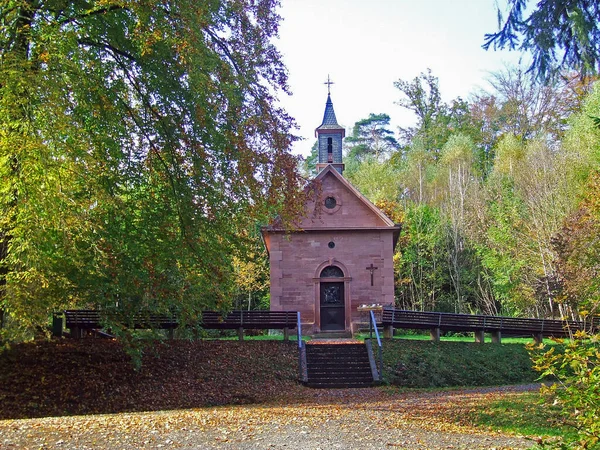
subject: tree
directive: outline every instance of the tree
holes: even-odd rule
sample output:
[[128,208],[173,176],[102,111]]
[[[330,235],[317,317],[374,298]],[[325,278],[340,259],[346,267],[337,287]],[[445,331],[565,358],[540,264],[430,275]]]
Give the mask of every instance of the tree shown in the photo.
[[484,49],[502,49],[507,47],[512,50],[531,51],[533,58],[529,71],[542,80],[547,80],[567,69],[576,70],[583,76],[597,74],[600,61],[600,28],[598,18],[600,14],[600,5],[597,1],[581,0],[550,0],[537,3],[536,8],[529,12],[528,7],[530,0],[507,0],[508,13],[505,19],[503,12],[498,7],[498,19],[499,31],[485,35]]
[[268,308],[269,292],[269,268],[267,252],[262,239],[251,239],[247,250],[243,254],[234,256],[233,261],[236,289],[236,296],[235,309],[247,308],[247,310]]
[[351,183],[364,195],[373,203],[386,201],[391,202],[397,201],[399,197],[399,188],[398,179],[400,175],[398,170],[388,161],[379,161],[373,158],[370,158],[365,161],[357,165],[358,166],[348,173],[344,171],[344,174]]
[[[445,143],[453,134],[462,133],[471,137],[473,141],[478,143],[482,141],[481,136],[482,125],[476,116],[472,114],[470,104],[459,97],[448,104],[442,101],[438,78],[432,75],[429,68],[426,73],[422,73],[410,82],[401,80],[395,81],[394,86],[400,90],[403,97],[396,103],[400,106],[414,112],[417,117],[417,123],[415,127],[400,129],[405,149],[413,144],[418,140],[421,147],[437,160]],[[486,152],[483,148],[481,152],[483,157]]]
[[[569,436],[569,442],[558,442],[555,448],[597,448],[600,438],[600,404],[598,400],[598,387],[600,383],[600,335],[593,335],[577,331],[562,347],[546,349],[542,346],[531,351],[536,369],[556,382],[549,386],[545,386],[541,392],[548,394],[548,401],[560,408],[564,423],[574,431],[574,437]],[[578,312],[579,318],[590,323],[595,319],[597,324],[600,311],[600,245],[598,241],[600,230],[600,173],[596,171],[590,175],[586,193],[577,210],[566,219],[563,227],[554,239],[554,246],[558,256],[558,269],[560,274],[561,288],[560,302]]]
[[319,157],[318,150],[319,152],[318,143],[316,140],[311,148],[311,153],[303,161],[301,166],[301,170],[304,176],[308,178],[312,178],[317,175],[316,166],[319,160]]
[[402,308],[423,311],[453,311],[452,304],[446,297],[447,292],[446,287],[449,283],[445,260],[443,234],[440,218],[439,210],[424,204],[422,205],[410,205],[406,210],[399,246],[401,254],[396,258],[395,267],[397,276],[396,289],[397,304]]
[[473,295],[468,295],[470,279],[468,272],[471,265],[469,248],[465,240],[465,234],[468,196],[478,180],[474,175],[474,164],[475,147],[473,142],[468,136],[461,134],[455,134],[444,144],[440,161],[441,169],[438,174],[444,186],[445,197],[442,204],[442,210],[447,221],[447,260],[450,277],[455,295],[455,312],[468,312],[466,304],[468,300]]
[[567,129],[567,119],[572,113],[579,110],[584,97],[589,90],[590,83],[580,81],[572,77],[549,80],[544,84],[526,75],[520,67],[508,67],[503,70],[491,74],[488,80],[491,87],[491,91],[478,94],[472,102],[477,106],[479,115],[485,110],[485,114],[480,116],[486,129],[493,130],[494,135],[490,137],[497,141],[505,134],[511,134],[525,140],[540,138],[549,139],[556,147]]
[[159,311],[178,311],[183,320],[192,319],[202,307],[226,307],[234,287],[232,256],[247,244],[239,230],[249,229],[275,212],[292,215],[298,207],[296,161],[289,153],[291,119],[274,105],[276,94],[286,91],[286,71],[272,42],[278,31],[277,2],[236,0],[206,2],[116,2],[96,1],[46,2],[13,0],[0,4],[0,242],[8,249],[0,264],[1,306],[14,322],[32,327],[44,323],[50,311],[68,306],[116,307],[128,314],[143,308]]
[[405,142],[411,142],[415,137],[420,136],[425,142],[426,148],[432,148],[431,141],[428,136],[433,127],[438,116],[444,113],[445,107],[444,103],[442,102],[438,78],[432,75],[431,70],[427,68],[427,73],[422,73],[411,81],[399,80],[393,84],[407,98],[402,98],[396,103],[400,106],[414,112],[417,117],[417,126],[401,130]]
[[352,130],[352,135],[345,138],[345,143],[348,149],[347,158],[362,160],[369,156],[379,159],[389,155],[398,148],[398,144],[393,135],[392,131],[388,129],[390,123],[390,119],[389,115],[383,113],[379,114],[370,113],[368,118],[357,121]]
[[558,256],[558,271],[560,275],[561,287],[561,301],[572,307],[586,318],[600,315],[600,244],[597,238],[600,232],[600,173],[596,171],[591,174],[587,187],[585,196],[578,209],[573,212],[564,222],[562,229],[554,237],[553,244]]

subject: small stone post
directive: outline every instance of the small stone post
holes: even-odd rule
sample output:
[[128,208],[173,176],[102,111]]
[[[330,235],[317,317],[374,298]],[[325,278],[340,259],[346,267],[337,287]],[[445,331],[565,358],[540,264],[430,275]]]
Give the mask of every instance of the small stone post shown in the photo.
[[384,329],[384,338],[388,339],[392,339],[394,334],[394,327],[392,326],[385,326]]
[[430,328],[430,340],[435,342],[439,342],[440,340],[440,327]]
[[495,343],[500,344],[501,342],[501,331],[492,331],[491,334],[492,343]]
[[485,339],[485,334],[484,330],[478,330],[474,332],[475,338],[475,342],[478,343],[484,343]]

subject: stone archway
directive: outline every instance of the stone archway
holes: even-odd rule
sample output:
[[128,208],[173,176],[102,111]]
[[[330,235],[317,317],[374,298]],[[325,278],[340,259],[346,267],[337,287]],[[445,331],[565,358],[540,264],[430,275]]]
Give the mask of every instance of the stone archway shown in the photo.
[[315,313],[316,323],[319,331],[344,331],[348,329],[350,325],[350,308],[349,283],[351,278],[347,276],[347,270],[341,263],[330,260],[320,265],[315,274]]

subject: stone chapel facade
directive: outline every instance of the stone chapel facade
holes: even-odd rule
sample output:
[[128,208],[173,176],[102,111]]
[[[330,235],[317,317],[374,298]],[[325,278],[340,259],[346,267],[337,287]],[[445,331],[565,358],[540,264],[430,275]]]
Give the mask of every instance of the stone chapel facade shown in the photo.
[[363,305],[394,305],[394,286],[393,253],[400,231],[400,226],[395,224],[380,210],[367,199],[343,177],[342,146],[345,130],[337,122],[331,99],[329,94],[322,123],[316,130],[319,154],[317,168],[319,172],[312,182],[315,194],[306,204],[304,215],[300,218],[298,227],[291,232],[275,226],[266,227],[261,231],[269,254],[271,311],[296,310],[301,312],[303,333],[312,334],[335,332],[354,333],[365,318],[358,308]]

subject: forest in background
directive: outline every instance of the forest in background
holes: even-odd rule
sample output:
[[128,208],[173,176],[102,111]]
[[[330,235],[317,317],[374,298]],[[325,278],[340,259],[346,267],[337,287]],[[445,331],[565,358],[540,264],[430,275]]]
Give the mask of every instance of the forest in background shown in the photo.
[[[443,102],[438,78],[428,70],[412,80],[394,82],[398,92],[397,106],[414,112],[416,126],[395,131],[389,128],[390,117],[385,113],[373,114],[355,124],[345,141],[345,176],[366,196],[404,227],[395,254],[397,306],[406,309],[535,317],[580,317],[595,312],[587,306],[579,309],[579,300],[597,298],[600,255],[597,241],[599,180],[597,169],[600,156],[600,86],[591,78],[564,75],[544,84],[534,79],[521,68],[508,66],[504,71],[490,75],[490,90],[473,93],[468,100],[460,98]],[[313,146],[313,153],[303,162],[303,171],[309,178],[314,175],[316,150]]]
[[[200,3],[43,2],[11,0],[0,5],[0,340],[19,338],[47,324],[53,311],[71,307],[115,308],[126,317],[142,310],[177,314],[183,324],[195,323],[202,308],[268,308],[268,269],[259,229],[276,215],[292,218],[303,205],[302,187],[311,174],[309,157],[304,178],[296,170],[298,162],[289,152],[295,122],[277,104],[277,96],[288,92],[286,69],[274,44],[280,20],[278,2],[235,0]],[[372,114],[357,123],[346,140],[346,177],[404,228],[396,256],[398,305],[403,308],[544,317],[575,316],[594,312],[597,302],[596,233],[599,93],[592,85],[599,59],[598,4],[553,0],[528,9],[528,0],[508,0],[508,15],[499,10],[499,30],[484,37],[484,48],[511,48],[532,53],[533,62],[527,73],[513,68],[492,76],[490,91],[444,103],[436,76],[427,71],[413,80],[397,80],[398,107],[412,110],[417,120],[415,127],[391,131],[386,113]]]

